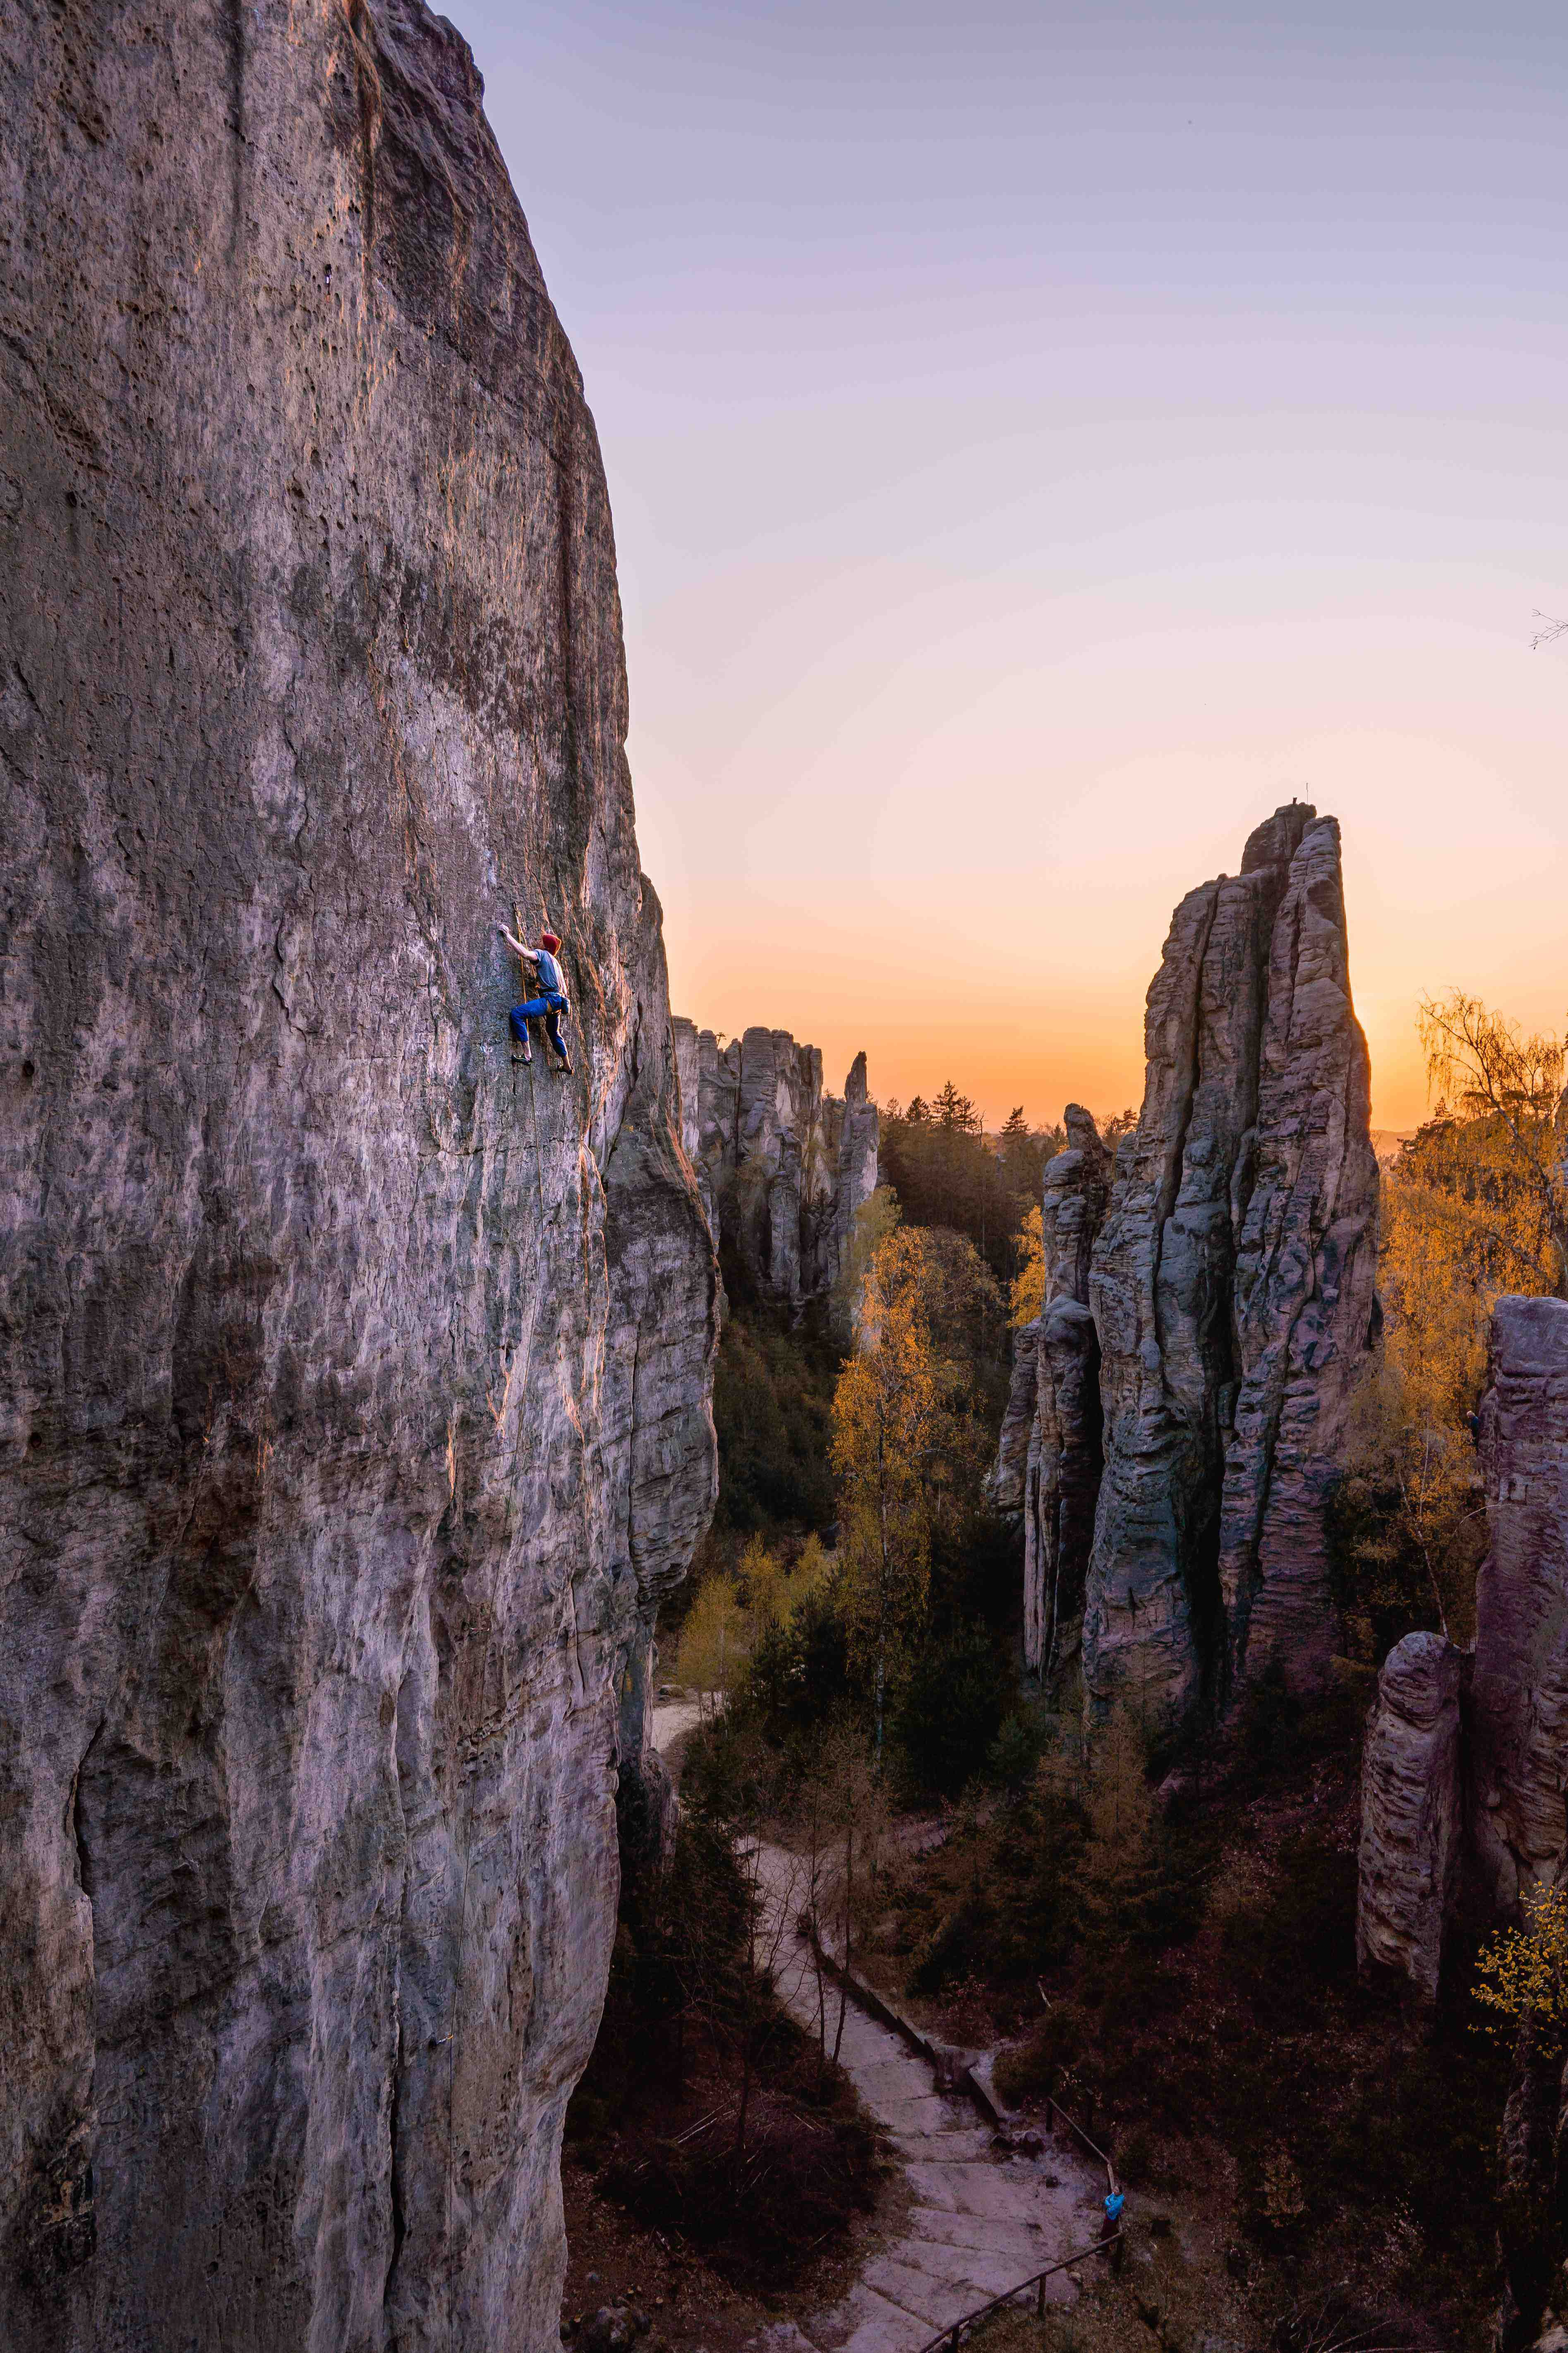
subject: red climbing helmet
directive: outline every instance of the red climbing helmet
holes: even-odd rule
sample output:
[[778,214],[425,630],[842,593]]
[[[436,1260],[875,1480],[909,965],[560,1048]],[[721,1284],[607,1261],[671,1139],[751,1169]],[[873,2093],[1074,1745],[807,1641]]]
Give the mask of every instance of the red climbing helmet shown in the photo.
[[541,934],[541,945],[548,952],[554,953],[560,948],[561,943],[559,936],[551,931],[546,930]]

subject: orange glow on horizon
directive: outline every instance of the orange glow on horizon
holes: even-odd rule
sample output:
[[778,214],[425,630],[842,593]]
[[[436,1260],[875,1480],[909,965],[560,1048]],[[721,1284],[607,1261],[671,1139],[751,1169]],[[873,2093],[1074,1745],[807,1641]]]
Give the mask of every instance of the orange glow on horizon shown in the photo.
[[[935,892],[928,905],[860,902],[842,877],[824,877],[809,912],[745,891],[747,924],[694,923],[688,908],[672,907],[666,920],[673,1008],[728,1036],[755,1025],[784,1029],[823,1050],[825,1084],[838,1092],[855,1052],[866,1050],[872,1094],[881,1103],[933,1093],[949,1076],[974,1098],[993,1129],[1019,1102],[1034,1125],[1058,1121],[1067,1101],[1084,1102],[1098,1117],[1142,1102],[1143,1004],[1174,904],[1188,888],[1238,865],[1244,827],[1226,859],[1204,860],[1202,845],[1086,866],[1054,884],[1059,913],[1020,939],[1001,914],[989,935],[976,919],[972,890],[959,911]],[[1417,1126],[1431,1108],[1416,1023],[1419,996],[1461,983],[1532,1029],[1563,1029],[1568,964],[1558,952],[1555,913],[1568,880],[1568,859],[1550,842],[1484,851],[1449,847],[1433,862],[1413,858],[1395,839],[1359,839],[1343,828],[1352,983],[1372,1059],[1373,1127],[1404,1131]],[[996,878],[999,897],[1016,894],[1022,878]],[[1423,904],[1420,868],[1426,864],[1429,903]],[[1251,821],[1276,804],[1263,795]],[[1509,908],[1520,913],[1510,938]]]

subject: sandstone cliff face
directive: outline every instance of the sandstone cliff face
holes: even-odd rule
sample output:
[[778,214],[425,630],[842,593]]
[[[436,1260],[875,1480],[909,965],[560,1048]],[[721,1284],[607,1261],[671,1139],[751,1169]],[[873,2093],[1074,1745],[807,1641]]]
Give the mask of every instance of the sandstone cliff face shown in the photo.
[[1051,1672],[1081,1615],[1102,1465],[1098,1339],[1087,1303],[1091,1255],[1109,1192],[1110,1163],[1089,1113],[1075,1103],[1066,1108],[1067,1147],[1044,1171],[1042,1227],[1045,1281],[1042,1314],[1021,1331],[991,1497],[998,1509],[1022,1514],[1024,1540],[1024,1661],[1031,1672]]
[[1361,1959],[1402,1969],[1428,1998],[1437,1993],[1439,1949],[1467,1862],[1483,1914],[1510,1915],[1526,1888],[1568,1883],[1564,1795],[1568,1722],[1568,1302],[1510,1297],[1498,1301],[1489,1327],[1489,1379],[1478,1420],[1489,1545],[1478,1578],[1476,1651],[1460,1654],[1434,1633],[1408,1636],[1388,1658],[1370,1725],[1363,1772],[1358,1947]]
[[[556,2164],[562,2110],[595,2034],[614,1922],[616,1747],[637,1739],[636,1689],[655,1598],[680,1572],[712,1508],[715,1258],[679,1136],[658,904],[637,871],[612,533],[592,422],[456,34],[414,0],[266,0],[242,10],[32,10],[0,0],[0,859],[4,867],[0,1541],[0,2340],[17,2348],[553,2348],[563,2252]],[[505,1025],[517,981],[492,926],[514,908],[566,934],[577,1075],[513,1066]]]
[[823,1094],[821,1052],[784,1033],[754,1027],[721,1049],[715,1034],[678,1016],[673,1026],[681,1091],[683,1142],[697,1176],[715,1238],[732,1241],[753,1279],[765,1292],[792,1307],[832,1288],[842,1262],[857,1210],[878,1183],[878,1107],[868,1099],[865,1056],[856,1056],[842,1099]]
[[1087,1295],[1100,1347],[1105,1456],[1085,1613],[1084,1666],[1091,1712],[1126,1704],[1153,1728],[1228,1703],[1246,1678],[1273,1658],[1304,1683],[1326,1667],[1331,1623],[1322,1515],[1351,1394],[1373,1332],[1377,1178],[1369,1131],[1368,1056],[1351,998],[1337,824],[1293,803],[1254,831],[1239,875],[1202,885],[1179,905],[1147,1006],[1147,1090],[1137,1131],[1119,1146],[1111,1201],[1094,1249]]
[[1386,1968],[1404,1976],[1430,2000],[1437,1995],[1444,1934],[1451,1913],[1462,1853],[1461,1696],[1466,1662],[1440,1633],[1415,1631],[1393,1646],[1382,1670],[1363,1748],[1357,1947],[1360,1966]]
[[[1478,1579],[1471,1725],[1469,1843],[1479,1887],[1498,1915],[1512,1913],[1522,1891],[1568,1883],[1564,1797],[1568,1770],[1568,1302],[1510,1297],[1497,1302],[1489,1334],[1489,1381],[1478,1419],[1478,1445],[1486,1489],[1489,1546]],[[1554,2052],[1525,2045],[1520,2051],[1501,2137],[1498,2236],[1507,2280],[1496,2332],[1502,2353],[1529,2345],[1551,2318],[1559,2325],[1541,2340],[1558,2353],[1568,2316],[1568,2080]]]
[[[1452,1651],[1435,1635],[1410,1636],[1389,1656],[1369,1735],[1368,1760],[1376,1752],[1387,1764],[1364,1777],[1359,1937],[1364,1957],[1392,1961],[1433,1992],[1436,1978],[1410,1957],[1431,1943],[1423,1926],[1424,1841],[1448,1807],[1446,1717],[1436,1754],[1411,1737],[1393,1683],[1400,1660],[1445,1652],[1467,1704],[1457,1761],[1468,1793],[1465,1840],[1484,1907],[1499,1917],[1513,1913],[1523,1890],[1568,1884],[1568,1819],[1563,1809],[1568,1733],[1568,1301],[1506,1296],[1498,1302],[1489,1326],[1489,1384],[1477,1421],[1489,1542],[1478,1578],[1475,1653]],[[1390,1800],[1383,1783],[1396,1775],[1401,1793]]]
[[1478,1579],[1474,1677],[1475,1840],[1478,1861],[1497,1907],[1510,1910],[1522,1887],[1568,1883],[1568,1302],[1510,1297],[1499,1301],[1490,1325],[1490,1381],[1479,1415],[1479,1448],[1487,1497],[1489,1546]]

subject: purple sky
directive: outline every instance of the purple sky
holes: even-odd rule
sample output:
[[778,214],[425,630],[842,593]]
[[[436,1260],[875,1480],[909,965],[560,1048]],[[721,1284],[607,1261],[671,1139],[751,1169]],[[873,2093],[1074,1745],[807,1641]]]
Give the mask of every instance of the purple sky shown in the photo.
[[458,9],[487,80],[487,103],[597,415],[616,516],[631,675],[631,750],[644,861],[664,897],[675,1006],[723,1029],[775,1022],[822,1045],[833,1083],[862,1044],[884,1098],[959,1077],[995,1116],[1021,1098],[1036,1119],[1138,1098],[1143,996],[1174,900],[1238,858],[1249,826],[1293,791],[1342,818],[1357,999],[1373,1047],[1374,1118],[1413,1124],[1425,1101],[1412,1025],[1417,993],[1458,980],[1535,1025],[1561,1027],[1568,990],[1567,655],[1530,649],[1534,608],[1568,612],[1564,157],[1568,145],[1568,35],[1555,8],[1315,7],[1305,25],[1236,7],[610,6]]

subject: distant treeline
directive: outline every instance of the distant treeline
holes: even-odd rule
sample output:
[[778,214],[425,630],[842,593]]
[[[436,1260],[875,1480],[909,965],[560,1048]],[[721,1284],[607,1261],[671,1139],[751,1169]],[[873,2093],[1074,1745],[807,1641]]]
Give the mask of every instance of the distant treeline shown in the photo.
[[[1031,1127],[1021,1104],[1013,1108],[999,1133],[988,1135],[976,1104],[949,1079],[930,1102],[917,1093],[906,1107],[894,1099],[882,1108],[881,1178],[895,1191],[905,1220],[912,1225],[948,1227],[965,1235],[1001,1280],[1008,1280],[1017,1270],[1019,1236],[1027,1213],[1040,1206],[1044,1167],[1066,1144],[1063,1126]],[[1098,1122],[1102,1137],[1110,1147],[1136,1124],[1131,1109]]]
[[1064,1145],[1065,1131],[1059,1126],[1032,1130],[1020,1105],[1010,1113],[998,1136],[987,1136],[977,1105],[949,1079],[929,1103],[918,1093],[905,1107],[895,1099],[882,1107],[880,1178],[895,1191],[905,1221],[916,1226],[944,1226],[965,1235],[1000,1279],[1008,1280],[1014,1271],[1017,1237],[1029,1209],[1040,1203],[1043,1168]]

